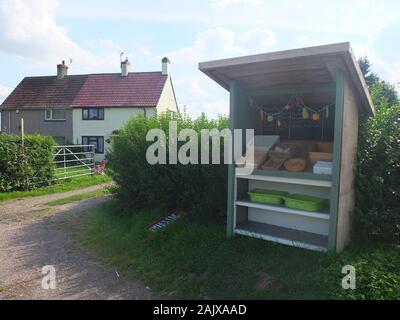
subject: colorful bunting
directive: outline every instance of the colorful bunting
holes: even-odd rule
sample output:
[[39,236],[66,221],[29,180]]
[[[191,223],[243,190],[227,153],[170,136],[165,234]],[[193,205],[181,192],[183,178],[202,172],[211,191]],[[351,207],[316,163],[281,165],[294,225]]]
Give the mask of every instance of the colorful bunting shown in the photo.
[[265,118],[269,124],[277,120],[277,126],[279,127],[282,125],[280,120],[280,116],[283,112],[287,112],[291,110],[295,109],[302,106],[302,119],[310,119],[310,112],[311,114],[311,119],[315,121],[321,121],[321,114],[324,114],[325,118],[328,119],[330,115],[329,108],[335,105],[333,104],[323,106],[320,110],[315,110],[305,105],[304,103],[298,95],[293,95],[289,100],[281,110],[281,111],[275,113],[271,113],[267,114],[264,109],[258,106],[252,98],[250,98],[250,106],[255,109],[259,110],[260,114],[260,118],[263,122]]

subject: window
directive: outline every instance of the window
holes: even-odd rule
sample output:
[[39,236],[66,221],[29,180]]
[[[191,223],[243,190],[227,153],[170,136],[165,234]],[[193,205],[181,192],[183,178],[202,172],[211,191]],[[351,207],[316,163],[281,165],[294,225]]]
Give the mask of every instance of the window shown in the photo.
[[66,140],[64,136],[53,136],[54,139],[58,145],[64,145],[66,144]]
[[[83,136],[82,139],[82,145],[94,145],[95,149],[95,153],[104,153],[104,137],[102,136]],[[83,147],[83,151],[86,152],[87,152],[91,151],[91,147]]]
[[46,109],[45,112],[45,120],[48,121],[65,121],[66,119],[66,110],[64,109]]
[[85,108],[83,109],[82,110],[82,120],[104,120],[104,108]]

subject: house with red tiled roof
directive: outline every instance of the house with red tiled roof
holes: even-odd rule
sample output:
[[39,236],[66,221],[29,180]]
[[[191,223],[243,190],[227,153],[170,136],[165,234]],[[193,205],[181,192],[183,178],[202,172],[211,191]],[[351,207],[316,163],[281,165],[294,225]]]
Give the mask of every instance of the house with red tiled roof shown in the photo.
[[170,112],[175,113],[179,111],[171,77],[169,71],[169,58],[162,58],[161,71],[155,72],[129,72],[130,63],[127,59],[121,62],[121,73],[115,73],[68,75],[68,66],[63,62],[57,66],[57,76],[26,77],[5,100],[0,107],[2,132],[21,134],[21,118],[24,118],[24,132],[29,133],[36,133],[53,136],[61,144],[85,144],[95,145],[96,153],[96,160],[102,160],[109,145],[111,134],[121,128],[129,118],[141,114],[147,117],[153,116],[162,112]]

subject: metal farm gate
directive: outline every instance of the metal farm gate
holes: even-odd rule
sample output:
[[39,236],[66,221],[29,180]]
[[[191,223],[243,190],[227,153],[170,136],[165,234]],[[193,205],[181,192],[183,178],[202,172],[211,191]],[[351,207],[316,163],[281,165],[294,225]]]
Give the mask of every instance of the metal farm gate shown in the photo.
[[92,175],[95,173],[95,145],[61,145],[59,146],[54,146],[55,151],[54,154],[55,173],[54,181],[77,177],[81,176]]

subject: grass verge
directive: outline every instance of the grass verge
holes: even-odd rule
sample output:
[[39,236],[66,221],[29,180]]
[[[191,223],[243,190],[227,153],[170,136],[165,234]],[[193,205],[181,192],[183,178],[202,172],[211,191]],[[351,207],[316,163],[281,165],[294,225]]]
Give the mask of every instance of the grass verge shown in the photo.
[[100,184],[111,181],[110,177],[106,175],[95,175],[93,176],[82,176],[64,180],[53,185],[41,188],[36,189],[31,191],[18,191],[12,192],[0,193],[0,202],[10,200],[44,195],[57,193],[71,191]]
[[76,195],[71,196],[56,200],[55,200],[45,204],[51,206],[55,206],[62,205],[74,202],[88,199],[104,195],[109,194],[109,191],[106,189],[99,189],[101,190],[97,190],[90,192],[83,193]]
[[[117,268],[119,272],[129,277],[140,277],[162,297],[172,295],[177,298],[190,299],[208,298],[215,299],[394,299],[400,298],[400,247],[373,245],[355,246],[338,255],[331,255],[294,248],[260,240],[243,237],[237,237],[228,241],[225,237],[225,227],[221,225],[203,225],[189,222],[183,219],[174,223],[163,230],[154,233],[147,230],[147,225],[164,212],[156,212],[126,216],[118,214],[118,202],[114,200],[96,210],[87,220],[84,232],[79,232],[83,244],[93,250],[100,262]],[[342,290],[341,281],[345,275],[341,273],[343,265],[353,265],[356,269],[356,290]]]

